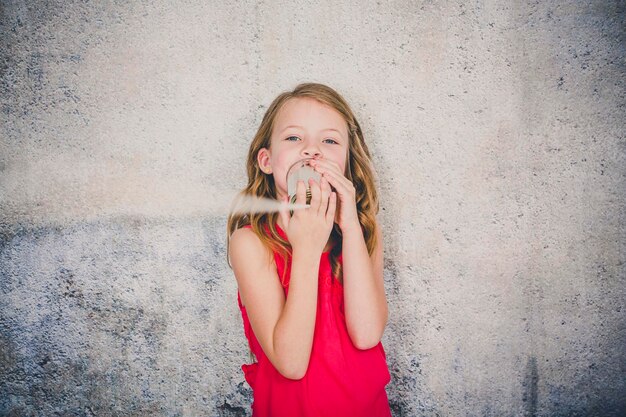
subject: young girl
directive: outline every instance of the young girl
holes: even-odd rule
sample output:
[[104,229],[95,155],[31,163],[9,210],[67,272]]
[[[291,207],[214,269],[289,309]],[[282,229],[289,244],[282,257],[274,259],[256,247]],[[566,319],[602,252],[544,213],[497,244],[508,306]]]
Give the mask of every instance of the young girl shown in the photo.
[[357,417],[391,416],[385,387],[390,380],[385,351],[380,341],[388,318],[388,310],[383,281],[383,240],[376,217],[379,207],[370,155],[357,120],[343,97],[327,86],[315,83],[306,83],[278,96],[269,107],[249,149],[247,164],[248,184],[242,193],[271,198],[288,203],[286,170],[294,163],[305,158],[315,158],[311,164],[321,176],[321,181],[297,182],[296,204],[306,204],[306,187],[310,187],[311,200],[308,208],[276,213],[232,214],[228,219],[228,261],[238,282],[238,301],[249,346],[258,362],[241,365],[245,378],[253,390],[252,412],[254,417],[334,416]]

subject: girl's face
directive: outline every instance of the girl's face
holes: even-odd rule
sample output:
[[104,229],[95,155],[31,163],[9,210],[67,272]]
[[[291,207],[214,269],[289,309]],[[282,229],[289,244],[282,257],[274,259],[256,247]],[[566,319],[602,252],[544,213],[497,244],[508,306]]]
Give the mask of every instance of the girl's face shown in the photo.
[[345,175],[347,154],[349,147],[348,139],[347,124],[342,115],[332,108],[312,98],[293,98],[288,100],[277,114],[271,136],[270,149],[264,148],[259,150],[257,157],[260,168],[267,174],[273,174],[278,199],[282,200],[287,194],[287,182],[286,177],[289,167],[299,160],[310,157],[329,160],[337,163]]

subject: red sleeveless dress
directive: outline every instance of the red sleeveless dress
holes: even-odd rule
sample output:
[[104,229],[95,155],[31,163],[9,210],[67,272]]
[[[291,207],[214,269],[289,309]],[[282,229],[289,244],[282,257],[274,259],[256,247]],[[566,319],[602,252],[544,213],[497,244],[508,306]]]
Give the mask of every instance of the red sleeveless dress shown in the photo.
[[[241,365],[245,378],[253,391],[252,416],[258,417],[392,417],[385,388],[390,379],[385,352],[381,343],[370,349],[360,350],[353,345],[348,333],[345,320],[342,285],[335,279],[331,281],[331,267],[328,252],[324,252],[321,257],[319,270],[318,301],[313,342],[309,365],[305,376],[299,380],[291,380],[281,375],[267,358],[254,334],[238,291],[238,302],[242,315],[245,335],[258,362]],[[291,265],[291,257],[286,264],[278,253],[274,252],[279,280],[285,266],[288,270],[283,287],[286,295],[288,294]],[[287,240],[285,232],[276,224],[277,232]],[[265,225],[265,230],[269,235],[269,229]],[[339,261],[343,262],[340,254]]]

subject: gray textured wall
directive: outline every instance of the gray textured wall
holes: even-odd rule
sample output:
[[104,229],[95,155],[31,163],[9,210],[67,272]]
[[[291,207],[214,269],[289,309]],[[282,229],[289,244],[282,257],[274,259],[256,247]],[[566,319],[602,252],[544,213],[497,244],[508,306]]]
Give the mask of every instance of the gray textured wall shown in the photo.
[[225,260],[225,219],[217,198],[245,185],[245,152],[266,108],[275,95],[303,81],[325,82],[346,96],[362,123],[379,175],[385,243],[385,277],[391,317],[383,341],[393,379],[387,389],[395,416],[616,416],[626,414],[625,237],[626,144],[624,2],[360,2],[223,2],[2,1],[0,15],[0,415],[249,415],[251,394],[239,367],[249,359],[236,299],[236,282]]

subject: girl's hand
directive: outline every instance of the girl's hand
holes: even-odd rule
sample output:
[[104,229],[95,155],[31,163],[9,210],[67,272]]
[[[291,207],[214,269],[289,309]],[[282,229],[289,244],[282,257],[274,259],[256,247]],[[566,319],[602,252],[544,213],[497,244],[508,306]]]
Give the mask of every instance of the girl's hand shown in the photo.
[[346,178],[341,172],[339,165],[333,161],[321,159],[311,160],[310,165],[326,179],[332,185],[339,196],[338,207],[337,206],[338,217],[337,222],[343,233],[350,228],[356,227],[361,228],[358,218],[355,194],[356,196],[355,188],[351,181]]
[[[295,210],[293,216],[289,217],[289,211],[284,209],[280,211],[282,221],[286,228],[285,232],[293,250],[317,251],[321,255],[328,240],[333,227],[336,208],[337,195],[332,190],[327,180],[322,177],[320,185],[311,177],[309,184],[311,191],[310,207],[303,209]],[[303,180],[299,180],[296,187],[296,204],[306,204],[306,187]],[[288,195],[284,201],[288,203]]]

